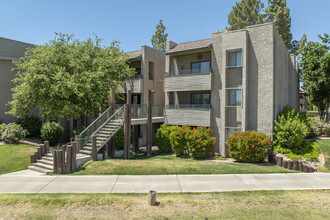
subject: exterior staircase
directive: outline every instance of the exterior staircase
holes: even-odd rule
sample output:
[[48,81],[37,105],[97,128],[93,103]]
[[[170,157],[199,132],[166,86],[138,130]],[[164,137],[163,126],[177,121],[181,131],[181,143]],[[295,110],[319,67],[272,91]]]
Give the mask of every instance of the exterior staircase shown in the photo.
[[[78,137],[81,142],[81,147],[80,152],[77,156],[77,160],[80,159],[84,161],[91,159],[90,155],[92,155],[92,148],[91,137],[95,135],[97,140],[97,151],[99,151],[116,133],[123,125],[124,117],[124,106],[112,105],[105,111],[84,130]],[[34,163],[27,169],[35,171],[46,174],[53,172],[53,153],[48,152]]]
[[32,163],[32,165],[27,168],[30,170],[31,170],[46,174],[49,173],[51,173],[53,170],[53,154],[51,153],[47,153],[40,159],[38,159],[36,163]]
[[[111,120],[103,126],[99,131],[94,134],[97,138],[97,151],[99,151],[116,133],[123,125],[123,124],[121,121],[117,120]],[[80,153],[86,154],[88,155],[92,155],[92,145],[91,141],[88,141],[82,148],[80,151]]]

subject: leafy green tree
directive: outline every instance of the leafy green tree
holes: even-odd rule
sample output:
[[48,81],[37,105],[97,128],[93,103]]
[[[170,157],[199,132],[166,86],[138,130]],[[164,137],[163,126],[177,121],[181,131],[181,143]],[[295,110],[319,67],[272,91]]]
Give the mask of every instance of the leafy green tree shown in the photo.
[[157,24],[155,34],[153,35],[151,40],[153,47],[154,48],[161,51],[165,51],[166,47],[166,43],[168,34],[166,33],[165,32],[166,26],[163,25],[162,20],[159,20],[159,24]]
[[228,24],[231,26],[226,28],[229,31],[241,29],[246,27],[247,26],[259,24],[264,23],[265,19],[265,18],[264,14],[261,14],[263,7],[264,9],[264,4],[259,0],[243,0],[240,2],[236,2],[236,5],[232,7],[232,11],[229,13],[228,18]]
[[305,33],[299,41],[295,40],[294,39],[291,43],[291,46],[290,53],[294,53],[297,57],[298,54],[298,51],[301,46],[305,45],[306,41],[307,41],[307,37]]
[[274,22],[275,27],[276,27],[280,34],[280,35],[287,47],[287,48],[291,48],[292,37],[291,30],[291,22],[290,9],[287,7],[286,0],[268,0],[268,5],[265,10],[266,18],[265,22]]
[[16,77],[13,81],[16,85],[13,89],[13,99],[9,103],[12,109],[7,113],[18,117],[26,115],[30,109],[36,108],[40,108],[40,115],[50,119],[57,117],[65,118],[87,116],[94,116],[98,115],[102,106],[108,103],[110,87],[118,89],[123,83],[124,77],[133,75],[134,70],[130,68],[126,62],[128,58],[120,49],[116,41],[112,42],[108,47],[102,46],[102,40],[96,36],[83,41],[75,40],[73,35],[55,33],[55,38],[48,43],[28,49],[22,59],[14,62],[18,71]]
[[301,81],[303,82],[303,88],[308,92],[310,99],[310,103],[318,107],[320,118],[325,120],[329,122],[330,93],[330,51],[329,53],[330,45],[330,38],[328,34],[324,34],[324,36],[318,35],[322,42],[323,43],[309,41],[304,45],[302,45],[298,51],[300,55],[298,57],[299,60],[300,74]]

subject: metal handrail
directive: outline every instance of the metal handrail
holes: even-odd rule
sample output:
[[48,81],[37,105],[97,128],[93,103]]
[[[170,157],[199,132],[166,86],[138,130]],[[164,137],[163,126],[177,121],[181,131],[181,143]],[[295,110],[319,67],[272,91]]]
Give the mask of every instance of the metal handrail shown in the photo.
[[109,121],[113,119],[113,117],[114,117],[121,111],[123,111],[124,106],[121,107],[110,117],[100,126],[95,131],[91,136],[92,136],[98,133],[98,131],[104,127]]
[[166,104],[165,109],[198,109],[207,110],[211,109],[212,106],[209,104],[169,104],[171,105],[167,105]]

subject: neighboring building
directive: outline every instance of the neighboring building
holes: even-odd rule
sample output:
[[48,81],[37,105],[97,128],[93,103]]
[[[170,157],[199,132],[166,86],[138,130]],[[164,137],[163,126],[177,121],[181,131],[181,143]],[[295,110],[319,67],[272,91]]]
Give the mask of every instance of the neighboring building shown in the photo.
[[[132,105],[134,117],[146,118],[146,107],[149,95],[150,97],[150,101],[153,106],[153,115],[162,115],[165,99],[165,94],[163,88],[165,65],[165,53],[150,47],[143,45],[140,50],[125,53],[129,56],[129,66],[136,68],[136,75],[126,80],[126,87],[122,88],[121,92],[126,93],[129,89],[132,94]],[[139,132],[137,135],[142,138],[142,145],[147,145],[146,124],[146,120],[136,120],[132,121],[133,131]],[[158,122],[153,120],[153,130],[154,134],[163,121],[161,118]],[[127,102],[124,99],[122,103]]]
[[310,104],[309,106],[308,99],[309,99],[308,94],[306,90],[300,89],[299,94],[300,99],[299,97],[300,103],[299,101],[300,107],[300,112],[311,110],[312,110]]
[[205,126],[213,128],[213,135],[218,139],[214,151],[227,157],[226,142],[227,138],[235,131],[254,130],[272,135],[274,121],[283,107],[288,104],[298,110],[299,104],[297,64],[294,55],[288,53],[286,46],[272,23],[246,27],[248,28],[229,32],[225,31],[213,33],[210,39],[178,44],[171,41],[167,42],[164,88],[165,92],[165,106],[164,119],[167,124],[198,126]]
[[[33,47],[33,45],[26,43],[8,39],[0,37],[0,120],[4,123],[9,123],[16,122],[17,118],[11,116],[5,113],[10,110],[10,106],[7,106],[8,102],[12,100],[12,93],[14,93],[10,90],[14,87],[14,83],[12,81],[15,77],[16,71],[11,70],[15,67],[12,62],[24,56],[24,54],[27,48]],[[35,110],[30,113],[37,116],[39,111]]]

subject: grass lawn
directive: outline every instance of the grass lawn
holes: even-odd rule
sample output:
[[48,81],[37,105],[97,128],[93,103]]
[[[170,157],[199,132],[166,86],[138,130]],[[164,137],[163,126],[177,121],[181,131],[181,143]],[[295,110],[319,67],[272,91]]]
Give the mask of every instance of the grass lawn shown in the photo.
[[233,164],[210,161],[196,160],[188,158],[182,158],[171,155],[157,155],[149,158],[141,154],[131,157],[131,160],[116,159],[112,159],[101,161],[90,161],[81,166],[73,175],[159,175],[182,174],[218,174],[261,173],[281,173],[298,172],[279,167],[275,165],[240,164]]
[[321,148],[325,158],[325,163],[324,167],[320,168],[319,170],[323,172],[330,172],[330,139],[324,139],[320,140],[317,140],[317,142]]
[[23,144],[7,144],[5,145],[0,145],[0,175],[6,173],[13,172],[25,169],[30,165],[30,154],[34,153],[36,151],[37,147],[35,146]]
[[0,199],[0,216],[4,219],[309,219],[330,219],[330,190],[321,190],[305,191],[301,191],[260,191],[238,192],[208,193],[176,193],[158,194],[157,197],[158,206],[149,206],[147,202],[148,194],[32,194],[1,194]]

